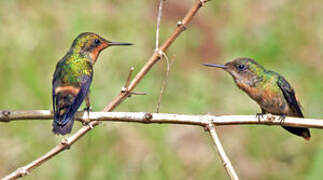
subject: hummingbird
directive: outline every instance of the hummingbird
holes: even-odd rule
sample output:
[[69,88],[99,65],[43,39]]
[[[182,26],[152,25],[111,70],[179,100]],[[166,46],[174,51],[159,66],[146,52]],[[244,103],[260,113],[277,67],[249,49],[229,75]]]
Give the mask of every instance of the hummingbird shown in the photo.
[[89,93],[90,86],[93,78],[93,66],[96,62],[101,51],[111,46],[124,46],[133,45],[130,43],[112,42],[107,40],[92,32],[83,32],[76,37],[69,50],[63,58],[58,61],[53,77],[52,84],[52,95],[54,118],[52,131],[56,134],[63,135],[70,133],[72,129],[74,121],[74,115],[85,98],[86,106],[85,110],[89,111],[91,110]]
[[[237,58],[223,65],[219,64],[202,64],[206,66],[219,68],[224,70],[232,76],[235,83],[240,89],[247,93],[250,98],[257,102],[261,109],[261,113],[257,113],[258,118],[266,113],[270,113],[275,115],[279,115],[283,120],[286,116],[299,117],[304,117],[300,107],[301,106],[297,99],[295,95],[295,91],[289,83],[284,77],[277,73],[266,69],[254,60],[250,58],[246,57],[240,57],[242,58]],[[311,135],[308,128],[281,126],[285,129],[291,133],[302,137],[306,140],[310,140]]]

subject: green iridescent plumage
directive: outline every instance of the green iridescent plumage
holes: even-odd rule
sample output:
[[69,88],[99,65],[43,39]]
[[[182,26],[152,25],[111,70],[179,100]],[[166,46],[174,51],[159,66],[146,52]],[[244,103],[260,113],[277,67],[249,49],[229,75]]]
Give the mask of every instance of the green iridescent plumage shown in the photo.
[[[230,73],[238,87],[247,93],[249,97],[250,97],[258,103],[261,108],[262,113],[271,113],[277,115],[286,116],[303,117],[303,115],[293,89],[284,77],[277,73],[272,71],[267,70],[262,66],[252,59],[248,58],[238,58],[234,60],[223,65],[213,64],[203,64],[208,66],[221,68]],[[296,135],[301,136],[308,140],[310,139],[310,132],[308,128],[289,127],[283,126],[283,128]]]
[[85,32],[87,33],[81,33],[74,41],[69,51],[57,64],[52,83],[53,87],[52,91],[54,115],[53,128],[53,133],[64,135],[71,132],[74,120],[74,115],[77,110],[85,98],[89,110],[90,103],[88,95],[93,76],[93,66],[95,63],[100,52],[109,46],[116,45],[132,45],[128,43],[111,42],[106,40],[94,33]]
[[58,62],[54,76],[54,78],[56,78],[60,80],[62,85],[67,84],[65,85],[70,85],[72,84],[76,86],[78,86],[81,80],[78,78],[84,74],[85,75],[91,76],[93,71],[93,67],[92,65],[87,58],[82,57],[80,54],[76,54],[71,52],[69,52],[63,59]]

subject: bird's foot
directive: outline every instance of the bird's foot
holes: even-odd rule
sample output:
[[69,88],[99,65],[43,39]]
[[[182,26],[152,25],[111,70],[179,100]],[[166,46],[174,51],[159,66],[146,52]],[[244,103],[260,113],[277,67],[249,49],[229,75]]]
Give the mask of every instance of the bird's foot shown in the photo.
[[88,112],[89,115],[89,111],[90,113],[92,111],[92,107],[88,106],[83,109],[83,110]]
[[284,114],[282,115],[280,115],[278,119],[279,120],[281,125],[285,124],[284,123],[284,119],[285,121],[286,115]]
[[262,121],[260,120],[264,118],[262,117],[266,114],[264,113],[256,113],[256,118],[257,118],[259,123]]
[[84,110],[85,111],[87,112],[87,118],[82,121],[83,126],[84,125],[87,125],[91,122],[90,117],[90,112],[92,111],[92,107],[88,106],[89,107],[85,107]]

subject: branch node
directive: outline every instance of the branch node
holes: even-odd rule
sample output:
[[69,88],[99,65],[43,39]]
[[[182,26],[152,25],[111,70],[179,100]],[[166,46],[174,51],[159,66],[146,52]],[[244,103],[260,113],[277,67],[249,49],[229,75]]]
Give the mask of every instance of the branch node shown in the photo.
[[64,138],[61,142],[61,143],[64,147],[66,149],[70,149],[70,145],[68,141],[68,138]]
[[157,52],[160,58],[164,56],[166,54],[159,48],[158,47],[155,51]]
[[90,115],[90,111],[92,110],[88,110],[87,113],[87,114],[86,118],[82,118],[82,122],[81,120],[83,126],[89,125],[90,121],[91,123]]
[[126,97],[131,97],[131,95],[146,95],[146,93],[142,92],[133,92],[129,91],[129,89],[128,88],[131,80],[132,74],[134,70],[134,67],[131,67],[128,75],[127,80],[125,84],[121,89],[121,93],[125,94],[128,96]]
[[129,91],[127,89],[124,85],[121,89],[121,93],[125,93]]
[[2,111],[2,114],[7,117],[10,116],[11,112],[7,110],[3,110],[5,111]]
[[178,21],[177,23],[177,27],[179,27],[183,30],[181,31],[185,31],[187,28],[183,23],[182,21]]
[[92,124],[90,123],[91,121],[91,119],[84,119],[82,122],[83,126],[89,126],[92,130],[94,128]]
[[213,115],[208,114],[206,115],[205,116],[208,123],[204,126],[204,131],[208,132],[211,130],[209,129],[215,126],[215,122],[212,116]]
[[145,113],[144,118],[144,119],[146,122],[150,122],[150,121],[152,118],[153,117],[151,113]]
[[4,122],[9,122],[10,120],[10,118],[11,112],[7,110],[5,110],[1,111],[1,112],[4,117]]
[[23,177],[29,174],[29,170],[28,172],[27,169],[23,167],[19,168],[18,167],[17,171],[21,176],[22,177]]
[[207,125],[203,126],[205,132],[209,132],[209,127],[210,126]]

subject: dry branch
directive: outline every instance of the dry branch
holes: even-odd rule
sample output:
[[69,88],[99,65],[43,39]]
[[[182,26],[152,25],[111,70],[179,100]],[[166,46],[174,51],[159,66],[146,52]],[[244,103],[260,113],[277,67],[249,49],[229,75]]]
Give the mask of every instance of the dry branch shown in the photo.
[[[89,116],[83,112],[77,112],[75,116],[76,120],[83,122],[90,120],[94,122],[105,121],[130,122],[143,123],[145,124],[150,123],[158,123],[195,125],[198,125],[204,127],[209,127],[213,140],[216,138],[216,132],[210,128],[210,123],[211,123],[217,126],[224,125],[241,125],[245,124],[282,125],[299,127],[318,128],[323,128],[323,121],[318,119],[305,119],[301,118],[287,117],[282,122],[278,116],[274,116],[270,114],[266,115],[259,119],[254,115],[225,115],[221,116],[207,115],[195,115],[173,114],[139,112],[90,112]],[[80,128],[84,131],[79,131],[71,137],[67,139],[65,139],[53,149],[42,157],[23,167],[18,169],[7,177],[3,178],[3,180],[8,179],[13,179],[21,177],[28,174],[28,170],[38,166],[39,162],[43,162],[57,154],[61,148],[67,149],[72,144],[83,134],[90,129]],[[52,120],[53,114],[48,110],[29,110],[25,111],[21,110],[5,110],[0,112],[0,122],[6,122],[26,120]],[[227,167],[233,167],[227,162],[229,162],[218,139],[214,142],[218,141],[217,148],[228,172],[230,172],[230,177],[235,177],[231,170],[229,171]]]
[[239,179],[236,172],[235,171],[229,159],[226,154],[219,138],[216,132],[216,130],[214,124],[210,123],[207,127],[210,134],[212,138],[218,152],[221,158],[223,165],[227,172],[229,176],[232,180],[239,180]]
[[[131,122],[149,124],[147,123],[170,124],[174,124],[197,125],[207,127],[211,121],[215,126],[232,125],[280,125],[297,127],[318,128],[323,129],[323,120],[319,119],[310,119],[291,117],[286,117],[282,122],[278,116],[269,114],[265,115],[259,119],[254,115],[218,115],[220,116],[212,115],[195,115],[177,114],[159,113],[137,112],[90,112],[89,117],[86,112],[76,112],[75,119],[81,122],[92,121]],[[5,110],[0,112],[0,122],[22,121],[29,120],[52,120],[53,116],[49,110]]]
[[[210,0],[197,0],[181,22],[182,23],[177,23],[177,27],[173,33],[160,48],[159,51],[155,51],[152,56],[130,83],[128,87],[127,86],[127,91],[123,91],[106,107],[104,109],[105,112],[111,111],[127,98],[138,84],[148,72],[152,67],[160,58],[160,52],[165,52],[169,47],[176,39],[186,28],[186,26],[190,23],[192,19],[205,2]],[[85,134],[93,128],[99,124],[99,121],[92,121],[86,126],[84,126],[80,129],[74,134],[68,138],[65,139],[59,144],[44,155],[27,165],[21,168],[19,168],[15,171],[7,176],[3,178],[3,180],[16,179],[28,174],[31,170],[45,162],[57,154],[67,149],[75,142]]]

